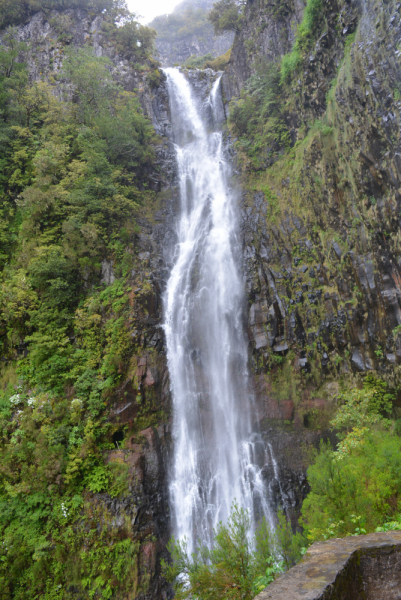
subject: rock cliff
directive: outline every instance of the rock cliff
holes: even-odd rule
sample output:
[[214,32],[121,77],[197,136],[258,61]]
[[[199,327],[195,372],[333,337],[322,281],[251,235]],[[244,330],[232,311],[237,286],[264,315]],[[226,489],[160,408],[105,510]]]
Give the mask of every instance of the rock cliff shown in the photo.
[[[322,4],[324,19],[319,35],[289,84],[283,87],[283,112],[291,140],[289,150],[269,154],[256,169],[240,154],[243,182],[248,191],[244,194],[242,223],[244,244],[244,260],[249,301],[249,326],[254,370],[258,389],[264,400],[267,419],[292,419],[295,426],[323,426],[334,407],[339,383],[353,380],[368,372],[374,372],[393,385],[399,380],[400,344],[398,329],[400,322],[400,258],[398,240],[401,166],[400,159],[400,4],[393,2],[335,2],[328,0]],[[226,102],[238,95],[246,80],[255,73],[258,61],[279,62],[294,45],[294,26],[302,21],[303,5],[297,2],[274,3],[255,0],[246,4],[242,29],[235,38],[230,64],[223,80]]]
[[163,67],[170,67],[177,64],[183,64],[187,59],[209,55],[215,57],[225,54],[232,45],[234,34],[229,32],[222,36],[215,36],[212,24],[208,22],[207,15],[213,5],[213,0],[184,0],[174,10],[172,14],[158,17],[151,22],[149,26],[155,28],[158,34],[156,40],[157,55]]
[[[150,186],[155,193],[152,203],[131,216],[137,223],[131,274],[127,279],[132,290],[130,297],[131,317],[128,327],[134,351],[126,377],[121,386],[113,391],[108,418],[115,432],[112,441],[115,449],[105,453],[106,464],[127,465],[129,474],[129,495],[124,498],[113,498],[107,493],[94,494],[89,502],[92,506],[90,520],[94,527],[104,528],[99,522],[99,514],[109,516],[114,531],[125,531],[128,523],[134,539],[138,544],[137,570],[134,574],[136,597],[149,599],[170,597],[171,593],[160,575],[160,556],[166,556],[165,547],[170,537],[167,481],[170,447],[170,392],[162,328],[162,292],[169,269],[169,259],[174,238],[174,220],[177,198],[175,175],[175,155],[170,136],[169,102],[162,75],[154,61],[150,61],[151,68],[144,69],[118,53],[103,33],[103,16],[79,9],[62,11],[37,12],[28,22],[17,26],[17,38],[29,46],[24,58],[28,66],[31,81],[48,80],[55,96],[62,98],[70,94],[61,73],[64,55],[67,47],[93,46],[96,55],[110,58],[113,79],[126,89],[137,93],[145,113],[151,120],[158,138],[154,148],[156,156],[155,169],[147,175]],[[102,283],[110,286],[116,279],[112,256],[101,263]],[[147,78],[152,72],[157,73],[157,91]],[[74,596],[78,591],[72,586],[68,591]]]
[[[267,445],[272,444],[280,475],[275,481],[277,496],[295,521],[307,488],[306,472],[311,450],[327,432],[328,421],[333,413],[340,384],[373,371],[391,384],[398,383],[401,358],[401,288],[399,239],[401,188],[400,110],[401,106],[401,42],[400,5],[392,0],[385,3],[328,0],[323,3],[324,27],[296,76],[285,90],[285,121],[292,141],[287,149],[265,156],[259,168],[253,168],[229,132],[226,139],[229,153],[235,145],[236,176],[244,191],[241,200],[241,226],[243,242],[243,265],[248,301],[248,323],[251,361],[258,408],[257,424]],[[140,69],[115,51],[103,36],[100,17],[79,10],[53,13],[50,17],[40,12],[18,30],[19,39],[31,43],[27,59],[32,80],[60,71],[65,41],[60,41],[59,26],[65,27],[71,45],[92,44],[98,55],[108,56],[113,64],[113,76],[128,90],[136,89],[159,137],[155,147],[158,167],[148,176],[157,198],[135,215],[138,226],[130,282],[132,290],[130,332],[136,348],[125,381],[113,396],[110,418],[115,425],[114,450],[108,452],[107,461],[128,464],[131,476],[129,498],[120,501],[101,492],[92,501],[106,507],[119,527],[129,518],[140,546],[139,574],[148,584],[141,598],[168,598],[171,592],[160,577],[160,562],[169,534],[167,475],[171,450],[170,427],[170,394],[162,325],[162,293],[171,265],[178,197],[167,92],[162,77],[154,87]],[[227,112],[231,100],[237,97],[260,61],[278,61],[293,48],[296,26],[303,22],[304,4],[298,0],[279,1],[247,0],[240,30],[235,37],[231,59],[222,83]],[[158,44],[165,64],[186,59],[190,54],[210,52],[210,46],[188,38],[180,49]],[[203,95],[210,79],[197,72],[189,74],[197,94]],[[111,260],[102,263],[104,283],[111,283],[115,277]],[[271,481],[273,465],[266,465],[266,479]],[[61,93],[55,81],[54,93]]]

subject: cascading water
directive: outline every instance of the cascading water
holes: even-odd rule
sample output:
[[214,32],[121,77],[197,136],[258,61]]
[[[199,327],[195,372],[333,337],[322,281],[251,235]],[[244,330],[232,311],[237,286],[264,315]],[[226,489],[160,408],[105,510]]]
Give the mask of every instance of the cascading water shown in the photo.
[[[210,546],[213,527],[221,520],[226,522],[233,500],[248,510],[253,520],[263,514],[273,523],[261,471],[262,465],[255,455],[260,451],[260,443],[251,430],[251,401],[248,388],[247,347],[243,325],[243,284],[238,270],[236,255],[239,249],[234,192],[230,185],[230,168],[224,157],[222,132],[208,132],[202,117],[202,107],[197,105],[186,77],[178,69],[166,69],[174,140],[178,166],[181,206],[176,253],[165,296],[165,329],[173,405],[174,458],[171,477],[170,494],[175,536],[188,538],[190,552],[198,539]],[[217,79],[207,102],[216,121],[220,121],[219,112],[222,106]]]

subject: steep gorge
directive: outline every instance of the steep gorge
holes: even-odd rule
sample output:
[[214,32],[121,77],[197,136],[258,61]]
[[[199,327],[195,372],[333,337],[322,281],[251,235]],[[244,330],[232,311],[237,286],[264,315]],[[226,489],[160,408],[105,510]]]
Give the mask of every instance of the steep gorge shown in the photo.
[[[343,382],[356,382],[367,372],[375,372],[395,387],[398,381],[401,348],[397,326],[401,323],[398,237],[401,165],[400,132],[400,5],[394,2],[341,3],[330,0],[321,4],[325,22],[298,70],[283,91],[283,117],[291,139],[288,147],[263,148],[256,162],[241,145],[240,136],[231,130],[225,133],[226,154],[231,154],[238,185],[244,190],[240,201],[243,266],[248,300],[251,378],[256,393],[258,424],[266,449],[270,443],[278,462],[278,478],[272,459],[262,466],[264,479],[273,483],[272,498],[285,507],[294,524],[307,489],[306,472],[311,447],[328,434],[327,426],[336,406],[336,395]],[[18,28],[20,39],[33,44],[27,60],[32,80],[61,67],[64,44],[54,26],[54,18],[65,17],[71,44],[78,47],[90,41],[98,56],[109,56],[113,64],[113,76],[128,91],[135,90],[160,139],[155,143],[156,167],[148,168],[147,187],[153,192],[135,214],[136,228],[126,242],[130,257],[129,274],[121,275],[114,252],[104,254],[98,274],[104,288],[123,281],[130,302],[123,324],[131,339],[124,360],[120,361],[118,382],[106,399],[110,446],[102,451],[106,464],[125,464],[129,474],[129,494],[126,498],[113,497],[104,490],[94,493],[85,490],[85,517],[90,526],[115,539],[128,535],[138,544],[133,564],[137,570],[129,589],[115,590],[116,597],[167,598],[172,593],[160,576],[160,564],[170,533],[167,473],[172,461],[170,387],[163,330],[162,295],[173,264],[172,252],[176,241],[175,225],[179,211],[178,174],[173,146],[168,93],[163,75],[149,59],[147,70],[120,55],[102,34],[101,18],[80,10],[47,15],[40,12]],[[305,6],[300,2],[271,3],[249,0],[222,83],[226,115],[260,61],[275,62],[291,51],[295,37],[294,25],[301,23]],[[194,93],[203,100],[211,90],[214,73],[194,71],[187,74]],[[22,335],[12,354],[4,355],[3,381],[7,381],[10,366],[28,350]],[[68,597],[77,598],[84,593],[76,583],[67,589]],[[72,388],[67,399],[76,397]]]

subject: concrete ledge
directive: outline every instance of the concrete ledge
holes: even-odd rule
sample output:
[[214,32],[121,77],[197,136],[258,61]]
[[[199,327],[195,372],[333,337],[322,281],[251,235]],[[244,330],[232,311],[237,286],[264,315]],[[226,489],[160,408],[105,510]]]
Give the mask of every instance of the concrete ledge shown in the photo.
[[301,562],[282,575],[257,596],[255,600],[401,600],[401,530],[340,539],[336,539],[315,543],[310,548]]

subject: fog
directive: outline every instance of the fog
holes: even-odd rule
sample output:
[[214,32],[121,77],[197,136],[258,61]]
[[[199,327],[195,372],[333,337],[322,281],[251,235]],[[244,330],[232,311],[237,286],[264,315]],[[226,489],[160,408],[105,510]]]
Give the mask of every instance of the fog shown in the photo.
[[176,5],[180,3],[181,0],[127,0],[127,5],[131,11],[141,17],[140,22],[146,24],[153,20],[157,16],[171,13]]

